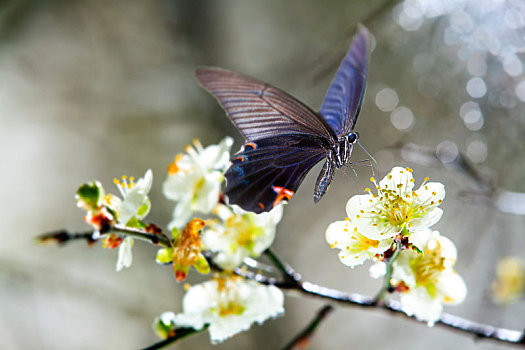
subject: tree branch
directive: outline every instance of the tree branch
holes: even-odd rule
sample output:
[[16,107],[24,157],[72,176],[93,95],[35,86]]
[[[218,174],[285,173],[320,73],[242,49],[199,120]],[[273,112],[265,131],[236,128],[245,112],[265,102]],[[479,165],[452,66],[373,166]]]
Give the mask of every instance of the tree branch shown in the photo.
[[297,346],[304,346],[308,344],[314,332],[320,324],[334,309],[329,303],[319,310],[313,320],[309,323],[305,329],[304,329],[285,346],[282,350],[291,350]]
[[[376,303],[373,297],[354,293],[349,293],[321,286],[301,279],[300,275],[290,266],[279,259],[273,251],[267,249],[265,253],[272,263],[281,273],[284,280],[267,277],[261,274],[239,268],[234,271],[237,275],[268,285],[273,285],[287,291],[291,294],[296,294],[322,299],[342,306],[351,307],[349,306],[383,310],[399,316],[419,322],[413,315],[409,315],[404,311],[401,302],[393,300],[386,300],[382,303]],[[488,339],[503,343],[512,344],[525,347],[525,332],[496,327],[479,323],[460,317],[449,314],[443,313],[441,317],[435,324],[439,326],[481,339]],[[130,228],[120,225],[114,225],[108,233],[113,232],[143,240],[156,245],[171,246],[169,238],[163,233],[154,234],[142,230]],[[43,244],[52,241],[63,244],[72,240],[86,240],[91,243],[99,239],[104,235],[97,236],[94,231],[79,233],[72,233],[62,230],[41,235],[36,239]],[[190,329],[183,330],[179,328],[179,336],[172,337],[151,346],[145,349],[159,349],[197,331]],[[223,271],[211,260],[211,254],[206,254],[212,268],[217,271]]]
[[199,333],[207,329],[208,325],[199,330],[196,330],[192,328],[181,327],[174,330],[174,335],[154,344],[142,349],[143,350],[155,350],[162,349],[178,341],[191,335]]

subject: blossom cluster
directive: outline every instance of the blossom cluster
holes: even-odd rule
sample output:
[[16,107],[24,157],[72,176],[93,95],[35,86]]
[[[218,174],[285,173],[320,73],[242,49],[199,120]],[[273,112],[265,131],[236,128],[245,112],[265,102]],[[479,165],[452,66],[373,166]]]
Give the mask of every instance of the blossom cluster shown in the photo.
[[[198,331],[207,328],[213,343],[220,342],[250,328],[253,323],[260,323],[284,313],[284,296],[279,288],[243,278],[236,274],[248,258],[259,258],[274,242],[277,226],[283,215],[283,205],[278,205],[269,212],[256,214],[227,203],[221,194],[221,190],[233,140],[227,137],[218,144],[204,147],[197,139],[169,164],[166,179],[163,184],[163,193],[167,199],[175,202],[172,221],[167,225],[172,237],[164,236],[163,247],[157,251],[156,259],[158,263],[172,266],[177,282],[185,281],[192,268],[202,274],[209,274],[213,267],[216,271],[207,281],[189,287],[183,299],[181,313],[166,312],[154,321],[154,329],[161,338],[171,337],[177,327],[191,328]],[[449,239],[429,228],[441,219],[443,212],[440,206],[445,196],[444,186],[437,182],[428,182],[428,178],[415,190],[411,169],[395,167],[378,184],[373,177],[374,190],[367,188],[365,194],[351,197],[346,206],[347,218],[328,225],[325,238],[332,248],[340,249],[339,258],[342,263],[352,268],[369,260],[375,261],[370,270],[372,277],[384,277],[388,282],[388,290],[398,292],[405,311],[430,324],[439,319],[443,304],[458,304],[466,297],[466,285],[454,269],[457,257],[456,247]],[[82,185],[77,192],[77,205],[87,212],[85,219],[104,239],[103,243],[106,248],[119,248],[117,271],[131,265],[133,241],[121,227],[141,230],[153,234],[162,234],[157,227],[143,222],[151,207],[148,195],[152,185],[152,173],[149,169],[142,178],[123,177],[114,180],[120,195],[107,194],[101,184],[96,181]]]
[[[168,312],[161,315],[154,323],[155,332],[162,337],[172,336],[175,327],[190,327],[198,330],[208,327],[212,343],[219,342],[249,328],[254,322],[261,323],[269,318],[281,315],[284,311],[284,295],[278,287],[264,285],[235,275],[232,271],[242,266],[246,258],[258,258],[272,243],[275,237],[276,227],[283,215],[282,204],[267,213],[255,214],[224,202],[221,195],[221,186],[224,179],[224,172],[229,164],[230,150],[233,140],[228,136],[218,144],[205,147],[197,140],[186,147],[186,152],[176,155],[168,167],[168,174],[163,186],[163,192],[167,199],[174,201],[173,219],[167,226],[171,233],[168,244],[157,252],[156,261],[161,264],[171,265],[177,282],[184,281],[192,268],[204,275],[211,271],[209,259],[222,271],[219,275],[215,274],[208,281],[189,287],[183,301],[183,312],[178,314]],[[151,207],[148,195],[152,185],[152,173],[149,169],[144,176],[136,181],[133,177],[123,176],[114,180],[120,195],[107,194],[101,184],[95,181],[81,185],[76,196],[78,206],[86,211],[85,221],[94,227],[98,235],[104,235],[103,246],[110,249],[119,248],[117,271],[132,264],[133,238],[126,235],[116,226],[142,230],[157,235],[156,226],[142,222]]]
[[[339,260],[351,268],[370,260],[378,262],[369,269],[373,278],[385,276],[391,288],[400,293],[406,311],[431,324],[440,318],[443,304],[456,304],[462,302],[467,294],[464,280],[453,270],[457,257],[456,249],[452,241],[429,228],[440,220],[443,211],[439,206],[445,198],[445,187],[439,182],[429,182],[427,177],[416,191],[414,185],[415,181],[409,168],[394,167],[378,184],[375,179],[371,178],[376,191],[366,188],[366,195],[357,195],[349,199],[346,208],[348,217],[329,225],[326,231],[326,239],[332,248],[340,249]],[[392,272],[387,276],[387,264],[391,265]],[[399,254],[394,255],[397,250]]]
[[[146,226],[142,219],[149,213],[151,205],[148,196],[153,181],[152,170],[147,170],[143,178],[136,180],[132,177],[122,176],[121,180],[115,178],[114,181],[122,198],[110,193],[106,194],[101,182],[95,181],[81,185],[78,190],[76,196],[78,207],[85,209],[87,213],[84,220],[90,224],[99,232],[104,233],[109,230],[115,224],[120,224],[127,227],[144,229]],[[111,233],[104,238],[103,244],[105,248],[113,249],[119,247],[118,258],[116,268],[118,272],[124,267],[129,267],[132,263],[132,248],[134,243],[133,238]]]

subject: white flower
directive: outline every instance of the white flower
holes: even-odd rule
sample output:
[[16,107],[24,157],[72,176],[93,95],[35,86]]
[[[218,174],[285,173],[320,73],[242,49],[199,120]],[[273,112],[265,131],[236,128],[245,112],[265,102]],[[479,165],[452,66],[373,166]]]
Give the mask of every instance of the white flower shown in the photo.
[[198,140],[194,140],[194,148],[189,145],[186,148],[187,154],[178,154],[168,168],[168,176],[163,185],[163,193],[169,199],[177,202],[173,212],[173,219],[168,226],[170,230],[174,227],[180,228],[184,226],[189,219],[194,211],[205,213],[209,213],[215,206],[219,199],[221,183],[224,179],[224,171],[228,167],[230,155],[230,149],[233,142],[232,138],[226,137],[217,145],[213,145],[203,148]]
[[359,233],[357,228],[350,219],[342,221],[337,221],[329,225],[326,231],[326,240],[331,246],[331,248],[336,248],[340,249],[339,258],[342,263],[353,268],[355,266],[362,264],[365,260],[374,258],[377,254],[381,254],[389,248],[391,244],[391,240],[381,240],[381,241],[370,239]]
[[249,329],[252,323],[256,322],[262,324],[267,318],[279,316],[284,312],[284,295],[276,286],[266,286],[250,280],[245,280],[237,276],[230,276],[217,278],[191,287],[183,298],[183,313],[175,315],[175,325],[185,327],[191,327],[197,330],[202,329],[205,325],[209,325],[210,338],[213,343],[221,342],[241,332]]
[[392,283],[401,294],[401,300],[407,312],[413,314],[420,320],[426,321],[431,325],[440,318],[443,304],[459,304],[466,298],[467,289],[462,277],[458,275],[453,268],[457,259],[457,251],[454,243],[444,236],[440,236],[438,231],[427,230],[415,233],[422,247],[423,254],[408,250],[402,250],[393,265]]
[[525,289],[525,263],[518,258],[509,256],[498,262],[496,272],[496,278],[492,283],[492,298],[495,303],[509,304],[518,300],[524,295]]
[[209,226],[204,230],[203,241],[206,249],[218,253],[214,260],[218,265],[224,269],[232,270],[237,267],[248,257],[256,258],[271,245],[275,237],[276,225],[280,222],[283,212],[282,205],[278,205],[269,212],[258,214],[247,212],[235,205],[229,206],[220,204],[214,209],[214,213],[220,218],[221,222],[209,220]]
[[132,262],[132,249],[134,242],[132,238],[130,237],[126,237],[120,245],[119,247],[118,256],[116,267],[117,272],[121,270],[122,270],[123,267],[129,268],[131,266]]
[[122,176],[122,180],[114,179],[114,182],[117,186],[122,197],[122,199],[116,196],[109,194],[105,197],[106,204],[113,210],[116,215],[117,222],[124,225],[135,227],[132,223],[128,222],[132,219],[141,220],[147,215],[150,209],[150,201],[147,195],[151,189],[152,183],[152,170],[147,170],[143,178],[140,178],[135,184],[135,182],[133,177]]
[[435,182],[427,183],[428,177],[418,190],[413,191],[414,183],[411,169],[407,168],[396,167],[377,185],[372,177],[371,181],[376,184],[377,194],[366,188],[368,195],[356,195],[349,200],[346,207],[348,216],[357,227],[361,234],[371,239],[380,240],[394,237],[400,233],[407,234],[427,228],[438,222],[442,215],[442,210],[437,207],[444,200],[445,192],[443,184]]
[[[151,189],[152,183],[152,170],[147,170],[143,178],[138,179],[136,184],[133,177],[122,176],[122,180],[114,179],[114,182],[117,186],[122,197],[122,199],[111,194],[105,196],[105,204],[113,213],[117,222],[126,226],[133,227],[141,227],[141,221],[148,213],[151,206],[148,194]],[[114,246],[119,246],[118,257],[116,266],[116,270],[119,271],[124,267],[129,268],[132,263],[132,249],[134,242],[130,236],[123,239],[111,233],[105,240],[105,245],[112,246],[107,240],[116,240]]]

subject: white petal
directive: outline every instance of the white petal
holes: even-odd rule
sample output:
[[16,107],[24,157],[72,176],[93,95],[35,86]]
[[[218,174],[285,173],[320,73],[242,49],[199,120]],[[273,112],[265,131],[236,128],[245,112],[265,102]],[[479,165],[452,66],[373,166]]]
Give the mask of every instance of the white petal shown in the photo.
[[467,288],[465,283],[462,277],[454,271],[448,271],[441,274],[436,286],[440,293],[443,297],[443,302],[452,305],[462,303],[466,297],[467,293]]
[[398,256],[393,265],[393,270],[392,277],[396,282],[403,281],[408,287],[415,287],[416,283],[416,280],[410,264],[411,260],[417,257],[419,254],[409,250],[402,250]]
[[376,226],[372,225],[376,223],[375,221],[369,218],[362,218],[355,220],[355,224],[362,235],[370,239],[377,240],[385,240],[391,238],[395,236],[401,232],[401,228],[392,225],[388,223],[381,223]]
[[440,236],[438,231],[433,231],[426,227],[424,229],[415,231],[411,233],[409,237],[409,241],[419,249],[423,252],[425,248],[427,243],[430,239]]
[[370,212],[368,211],[374,210],[375,206],[374,203],[373,196],[369,194],[365,195],[356,195],[350,198],[346,206],[346,211],[349,218],[353,221],[356,216],[361,215],[361,210],[365,212]]
[[416,191],[417,197],[417,202],[426,206],[436,206],[440,204],[444,200],[445,194],[445,190],[444,185],[438,182],[429,182],[431,183],[424,184]]
[[410,221],[411,226],[409,228],[410,232],[422,230],[431,226],[437,223],[441,218],[443,214],[443,210],[439,208],[435,207],[429,210],[426,214],[419,218],[414,219]]
[[132,255],[133,239],[129,237],[126,237],[120,245],[119,247],[117,264],[116,265],[116,272],[121,271],[124,267],[128,268],[131,266],[132,262]]
[[280,289],[274,286],[267,286],[259,284],[254,281],[245,281],[249,283],[251,289],[247,295],[246,306],[247,310],[246,313],[256,322],[260,324],[269,318],[276,317],[284,313],[284,295]]
[[191,173],[187,174],[185,173],[179,172],[170,176],[169,174],[163,184],[163,193],[167,199],[175,201],[179,200],[187,194],[192,187],[195,180],[200,174],[195,173]]
[[424,287],[420,287],[410,290],[410,292],[402,293],[401,297],[401,301],[406,311],[415,315],[418,320],[426,321],[432,324],[440,318],[442,311],[442,304],[436,299],[432,299]]
[[[204,176],[204,182],[197,191],[194,192],[194,197],[192,205],[193,210],[203,213],[210,213],[215,206],[216,206],[219,199],[221,183],[223,178],[222,174],[218,172],[212,172],[214,173],[209,173]],[[200,179],[196,181],[202,181]]]
[[233,270],[241,265],[246,258],[250,256],[249,251],[241,247],[237,247],[234,251],[224,250],[222,251],[212,260],[223,269],[228,270]]
[[378,248],[372,248],[374,247],[369,248],[369,252],[373,253],[374,254],[380,254],[384,252],[389,249],[392,243],[392,240],[390,239],[389,239],[380,240],[380,241],[377,247]]
[[412,183],[413,178],[412,174],[404,168],[400,167],[395,167],[380,181],[379,185],[382,189],[386,188],[390,190],[396,190],[398,185],[401,183],[402,187],[398,189],[403,197],[407,194],[411,193],[414,186],[413,181]]
[[348,232],[348,226],[347,221],[337,221],[330,224],[327,229],[325,234],[325,238],[328,244],[332,245],[336,248],[344,249],[344,247],[348,244],[350,239],[350,235]]
[[339,252],[339,258],[341,262],[345,265],[353,268],[354,267],[363,264],[370,256],[370,254],[366,251],[362,251],[356,254],[351,254],[344,251]]
[[153,177],[151,169],[148,169],[145,174],[143,178],[140,178],[137,182],[135,187],[139,192],[145,196],[146,195],[150,192],[152,185]]
[[168,225],[168,229],[171,230],[175,227],[180,228],[184,227],[192,216],[193,212],[191,208],[191,198],[187,198],[190,196],[186,196],[186,197],[180,200],[176,205],[173,211],[173,216],[172,220]]
[[444,236],[440,236],[435,239],[439,242],[441,251],[441,255],[445,260],[445,267],[448,268],[452,268],[455,264],[457,260],[457,250],[455,245],[451,240]]
[[231,246],[232,242],[231,237],[225,233],[225,230],[223,226],[219,224],[211,224],[205,227],[202,238],[202,242],[205,246],[207,250],[214,252],[229,250]]
[[369,273],[372,278],[377,279],[382,277],[386,275],[386,269],[387,265],[383,262],[379,261],[370,266],[369,271]]
[[[137,213],[139,209],[145,204],[149,204],[149,201],[145,195],[135,191],[129,193],[122,203],[120,212],[118,218],[120,223],[125,225],[132,217],[138,217]],[[150,209],[149,207],[145,214],[140,217],[141,218],[147,215]]]
[[230,149],[233,143],[233,139],[230,137],[226,137],[217,145],[211,145],[205,148],[199,155],[199,160],[204,169],[206,169],[209,171],[216,169],[222,171],[228,165],[230,156]]

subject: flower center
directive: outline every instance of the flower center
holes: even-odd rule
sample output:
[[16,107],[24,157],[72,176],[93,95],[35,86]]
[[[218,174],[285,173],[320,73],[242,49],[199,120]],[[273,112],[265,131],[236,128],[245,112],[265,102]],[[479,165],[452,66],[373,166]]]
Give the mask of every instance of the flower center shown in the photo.
[[377,240],[370,239],[356,232],[354,236],[352,236],[352,239],[356,240],[358,242],[354,246],[360,251],[364,251],[369,249],[370,248],[377,248],[380,242]]
[[189,266],[195,264],[200,255],[201,249],[200,231],[205,225],[205,221],[194,217],[181,232],[177,240],[174,245],[173,254],[173,263],[179,266]]
[[227,219],[226,223],[226,227],[228,231],[235,234],[236,238],[235,242],[237,246],[243,247],[251,251],[253,248],[255,243],[256,237],[262,234],[262,229],[253,225],[251,220],[248,215],[234,215]]
[[244,306],[240,303],[235,301],[230,300],[225,303],[219,305],[218,315],[222,317],[232,315],[241,315],[245,310]]
[[135,182],[134,181],[134,177],[129,177],[129,179],[126,175],[122,175],[121,180],[114,178],[113,182],[117,187],[123,198],[124,199],[126,198],[128,194],[130,189],[136,186]]
[[439,275],[445,268],[445,259],[442,255],[442,251],[441,246],[437,240],[433,240],[431,245],[435,244],[435,248],[429,250],[429,246],[428,242],[424,253],[411,261],[410,266],[415,276],[417,285],[427,287],[428,290],[430,286],[435,284]]

